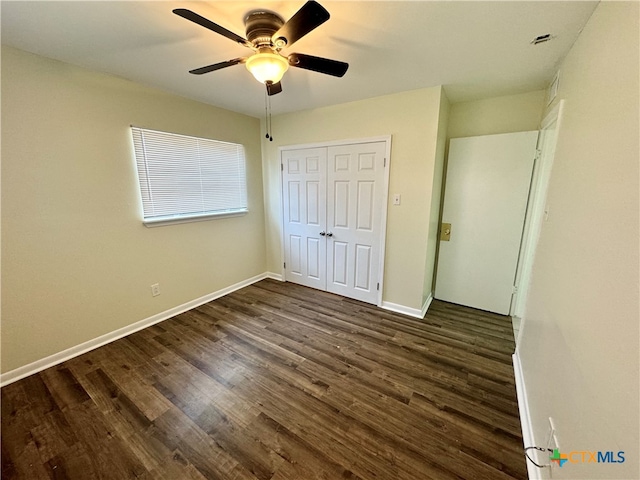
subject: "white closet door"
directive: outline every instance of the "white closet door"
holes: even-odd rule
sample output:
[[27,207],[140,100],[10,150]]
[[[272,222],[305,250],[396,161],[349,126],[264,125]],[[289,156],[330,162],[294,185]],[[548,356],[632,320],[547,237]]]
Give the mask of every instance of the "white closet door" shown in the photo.
[[384,207],[385,142],[376,142],[328,147],[327,176],[327,287],[327,291],[371,303],[377,303],[381,247],[381,229]]
[[324,236],[326,225],[326,192],[327,148],[315,148],[314,149],[286,150],[282,152],[283,178],[285,265],[285,280],[326,291],[326,240]]

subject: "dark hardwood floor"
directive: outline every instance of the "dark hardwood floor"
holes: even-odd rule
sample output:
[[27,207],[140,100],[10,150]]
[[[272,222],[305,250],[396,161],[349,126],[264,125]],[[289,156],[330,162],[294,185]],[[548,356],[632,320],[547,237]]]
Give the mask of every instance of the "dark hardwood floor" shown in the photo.
[[2,479],[239,479],[282,480],[342,479],[385,480],[526,478],[511,359],[514,343],[509,318],[435,301],[424,320],[410,318],[355,301],[288,283],[266,280],[2,388]]

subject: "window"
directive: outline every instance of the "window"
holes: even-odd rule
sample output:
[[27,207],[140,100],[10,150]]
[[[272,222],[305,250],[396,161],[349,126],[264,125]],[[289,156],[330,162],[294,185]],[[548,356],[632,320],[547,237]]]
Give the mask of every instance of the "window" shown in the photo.
[[139,128],[131,126],[135,152],[145,225],[152,226],[178,222],[192,221],[215,216],[225,216],[243,214],[247,212],[246,175],[244,149],[242,145]]

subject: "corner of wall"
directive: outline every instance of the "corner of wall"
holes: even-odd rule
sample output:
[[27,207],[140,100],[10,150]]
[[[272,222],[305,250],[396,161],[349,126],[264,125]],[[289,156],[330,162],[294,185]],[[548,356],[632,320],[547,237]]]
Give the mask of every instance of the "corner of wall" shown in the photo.
[[435,154],[434,171],[432,184],[431,199],[427,245],[427,251],[424,274],[422,299],[423,305],[429,303],[434,291],[437,266],[437,260],[439,245],[438,236],[441,213],[443,185],[446,159],[448,123],[449,124],[450,104],[444,88],[440,86],[440,98],[438,118],[437,140]]

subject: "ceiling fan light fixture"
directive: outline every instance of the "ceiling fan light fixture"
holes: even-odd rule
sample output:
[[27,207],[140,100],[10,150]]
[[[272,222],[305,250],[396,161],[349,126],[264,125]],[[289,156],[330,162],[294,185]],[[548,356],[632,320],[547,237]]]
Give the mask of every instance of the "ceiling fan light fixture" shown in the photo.
[[284,74],[287,70],[289,66],[288,60],[279,54],[268,52],[261,52],[249,57],[246,61],[246,67],[259,82],[264,83],[268,82],[277,83],[281,80]]

